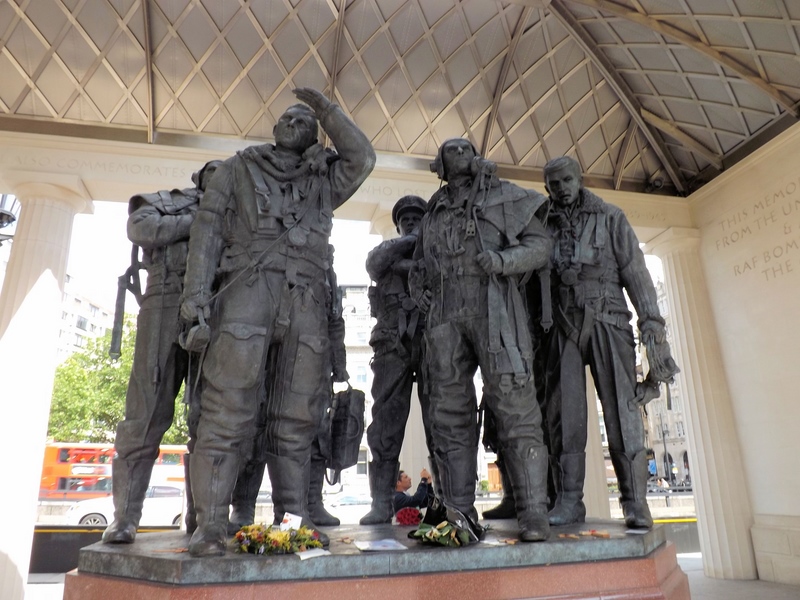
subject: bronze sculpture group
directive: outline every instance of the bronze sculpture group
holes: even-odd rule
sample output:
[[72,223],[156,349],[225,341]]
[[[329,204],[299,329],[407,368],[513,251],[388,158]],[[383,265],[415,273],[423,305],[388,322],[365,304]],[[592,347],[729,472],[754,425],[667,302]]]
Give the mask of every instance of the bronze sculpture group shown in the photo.
[[[444,184],[428,202],[415,196],[400,198],[391,215],[401,237],[379,245],[368,255],[367,268],[376,285],[370,299],[377,322],[370,342],[374,350],[373,420],[367,434],[372,457],[369,474],[373,505],[361,524],[389,523],[413,381],[417,381],[436,494],[443,516],[478,541],[484,532],[474,508],[479,414],[473,378],[479,367],[484,382],[483,405],[496,429],[496,445],[503,464],[507,507],[513,507],[522,541],[547,540],[550,526],[583,521],[586,427],[585,364],[591,367],[603,408],[626,524],[644,529],[653,526],[645,498],[647,471],[640,407],[660,381],[669,381],[678,370],[670,356],[651,281],[634,233],[621,211],[583,188],[579,164],[568,158],[554,159],[544,168],[548,197],[497,178],[495,164],[481,157],[469,140],[451,139],[442,144],[432,167]],[[109,543],[132,543],[157,446],[172,417],[173,403],[191,357],[200,358],[190,381],[193,399],[187,476],[189,551],[194,557],[225,554],[231,504],[233,527],[252,519],[256,491],[265,467],[271,480],[276,524],[286,512],[301,516],[308,527],[336,524],[321,504],[320,454],[315,442],[331,393],[331,379],[346,379],[329,243],[333,211],[356,192],[376,163],[370,142],[344,112],[315,89],[294,90],[301,103],[289,107],[273,128],[275,143],[255,146],[203,168],[195,190],[138,196],[131,200],[130,239],[151,250],[150,281],[140,318],[135,361],[113,468],[115,519],[102,538]],[[636,381],[633,334],[623,288],[633,301],[652,368],[646,383]],[[335,152],[317,143],[318,124],[336,147]],[[535,272],[542,289],[537,297],[526,284]],[[188,352],[176,344],[181,327]],[[138,229],[149,231],[152,241],[138,235]]]

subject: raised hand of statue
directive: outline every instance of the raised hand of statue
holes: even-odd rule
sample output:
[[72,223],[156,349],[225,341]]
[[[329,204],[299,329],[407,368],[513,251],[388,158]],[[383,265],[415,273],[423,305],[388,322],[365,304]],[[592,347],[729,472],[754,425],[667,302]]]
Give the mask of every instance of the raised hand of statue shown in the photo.
[[502,257],[497,252],[491,251],[484,251],[476,256],[476,260],[479,266],[488,274],[501,274],[503,267]]
[[312,88],[303,87],[294,89],[293,92],[298,99],[312,108],[318,117],[332,104],[321,92]]

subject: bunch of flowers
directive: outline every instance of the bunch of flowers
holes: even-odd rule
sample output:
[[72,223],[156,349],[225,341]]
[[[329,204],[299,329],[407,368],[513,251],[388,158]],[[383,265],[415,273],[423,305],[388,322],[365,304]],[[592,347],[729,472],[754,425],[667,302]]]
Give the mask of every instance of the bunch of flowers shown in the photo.
[[460,528],[450,522],[445,520],[434,526],[427,523],[420,523],[418,529],[412,532],[408,536],[418,539],[422,542],[454,547],[467,546],[470,541],[470,535],[469,531]]
[[422,515],[420,511],[413,507],[404,507],[395,514],[398,525],[418,525],[422,519]]
[[298,529],[281,530],[271,525],[268,527],[262,524],[253,524],[241,528],[235,535],[236,551],[241,553],[264,554],[284,554],[300,552],[313,548],[321,548],[322,544],[319,539],[319,535],[315,530],[302,526]]

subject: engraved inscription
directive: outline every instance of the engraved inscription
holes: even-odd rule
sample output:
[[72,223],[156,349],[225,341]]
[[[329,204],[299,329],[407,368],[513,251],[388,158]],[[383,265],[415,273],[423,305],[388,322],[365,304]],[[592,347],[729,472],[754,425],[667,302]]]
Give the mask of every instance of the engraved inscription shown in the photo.
[[46,156],[17,156],[14,164],[22,168],[36,169],[37,168],[63,171],[120,174],[126,174],[138,176],[148,176],[181,179],[189,178],[190,174],[185,167],[171,166],[161,166],[153,164],[143,164],[131,162],[123,162],[75,158],[63,156],[52,157]]
[[744,208],[718,222],[718,236],[714,242],[716,251],[724,253],[743,241],[751,240],[747,243],[757,243],[765,240],[763,247],[746,259],[738,261],[731,266],[734,277],[753,277],[766,282],[770,282],[790,274],[800,272],[800,180],[791,181],[777,189],[771,191]]

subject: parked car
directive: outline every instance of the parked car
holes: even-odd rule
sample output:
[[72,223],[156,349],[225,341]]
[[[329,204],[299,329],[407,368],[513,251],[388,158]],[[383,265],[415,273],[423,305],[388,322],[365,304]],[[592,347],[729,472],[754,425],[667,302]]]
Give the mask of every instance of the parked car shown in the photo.
[[326,503],[333,507],[343,506],[364,505],[371,505],[371,496],[364,494],[353,495],[351,494],[337,494],[326,499]]
[[358,524],[359,520],[370,510],[371,504],[371,498],[369,494],[365,493],[348,493],[344,492],[328,496],[323,500],[330,513],[338,517],[343,525]]
[[[144,502],[140,526],[168,526],[180,524],[183,507],[183,490],[178,487],[156,485],[148,487]],[[66,523],[70,525],[83,525],[106,526],[113,520],[114,510],[113,497],[104,497],[85,500],[77,502],[70,507],[66,514]]]

